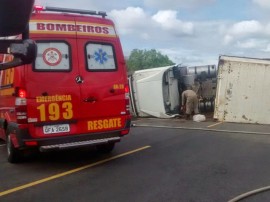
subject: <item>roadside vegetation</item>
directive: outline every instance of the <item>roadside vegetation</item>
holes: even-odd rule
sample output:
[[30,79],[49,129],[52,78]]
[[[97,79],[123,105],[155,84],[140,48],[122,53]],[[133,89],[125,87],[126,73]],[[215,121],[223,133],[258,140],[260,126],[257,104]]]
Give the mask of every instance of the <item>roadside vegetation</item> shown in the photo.
[[128,57],[127,64],[128,70],[129,72],[133,72],[139,70],[153,68],[157,67],[173,65],[174,63],[169,59],[167,55],[164,55],[154,49],[149,50],[145,50],[134,49],[131,53],[129,59]]

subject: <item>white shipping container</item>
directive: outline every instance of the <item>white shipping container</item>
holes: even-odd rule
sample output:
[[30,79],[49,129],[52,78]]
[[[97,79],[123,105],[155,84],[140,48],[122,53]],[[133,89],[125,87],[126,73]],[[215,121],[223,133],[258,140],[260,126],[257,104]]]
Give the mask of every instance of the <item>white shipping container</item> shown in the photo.
[[215,105],[214,118],[220,121],[228,122],[247,123],[270,124],[270,60],[225,56],[220,56],[219,60],[217,85]]

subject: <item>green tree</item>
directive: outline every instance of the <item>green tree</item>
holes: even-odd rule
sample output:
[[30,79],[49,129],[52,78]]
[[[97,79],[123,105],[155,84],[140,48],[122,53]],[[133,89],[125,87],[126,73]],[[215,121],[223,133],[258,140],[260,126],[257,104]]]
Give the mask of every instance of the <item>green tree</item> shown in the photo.
[[129,58],[127,61],[127,66],[129,71],[134,71],[139,70],[152,68],[166,66],[175,64],[167,57],[169,56],[166,55],[162,55],[159,51],[158,53],[155,49],[147,50],[143,50],[133,49],[131,53]]

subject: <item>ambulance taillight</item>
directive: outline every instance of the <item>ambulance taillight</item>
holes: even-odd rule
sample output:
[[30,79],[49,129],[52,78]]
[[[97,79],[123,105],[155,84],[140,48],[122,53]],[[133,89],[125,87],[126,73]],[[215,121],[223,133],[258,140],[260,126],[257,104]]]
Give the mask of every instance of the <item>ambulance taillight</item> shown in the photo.
[[18,92],[18,97],[22,98],[26,98],[26,91],[23,89],[19,89]]
[[23,124],[27,123],[27,106],[26,91],[24,89],[20,89],[16,88],[15,93],[16,98],[15,99],[15,104],[16,116],[18,124]]

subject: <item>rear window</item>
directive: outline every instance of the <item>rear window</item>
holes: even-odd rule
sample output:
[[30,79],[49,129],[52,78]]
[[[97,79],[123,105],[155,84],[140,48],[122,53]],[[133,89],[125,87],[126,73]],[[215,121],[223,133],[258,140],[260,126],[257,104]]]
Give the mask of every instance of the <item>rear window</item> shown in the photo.
[[88,43],[86,46],[87,64],[87,69],[91,71],[114,71],[117,69],[115,56],[115,52],[113,46],[110,44],[89,43]]
[[71,67],[70,66],[71,62],[70,61],[70,49],[69,45],[65,42],[37,42],[37,56],[34,67],[34,70],[39,71],[70,71]]

